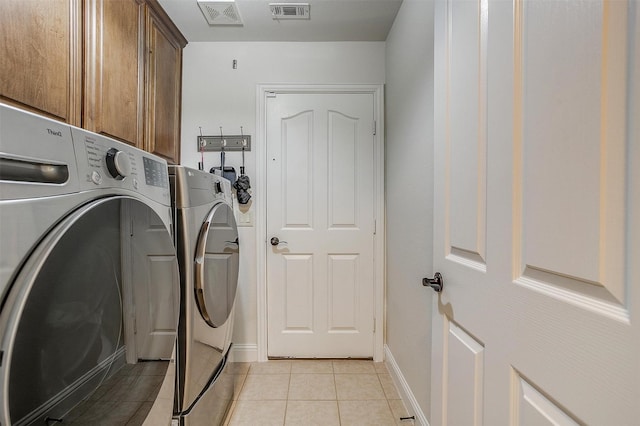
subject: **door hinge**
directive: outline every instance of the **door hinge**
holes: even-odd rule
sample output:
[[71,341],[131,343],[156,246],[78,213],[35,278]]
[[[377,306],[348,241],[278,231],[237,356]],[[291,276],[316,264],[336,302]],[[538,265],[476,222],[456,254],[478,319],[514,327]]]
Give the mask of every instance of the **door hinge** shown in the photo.
[[376,235],[377,233],[377,219],[374,219],[374,230],[373,235]]
[[374,316],[373,321],[373,333],[377,332],[376,331],[376,319]]
[[377,133],[377,121],[374,120],[373,123],[373,135],[376,135]]

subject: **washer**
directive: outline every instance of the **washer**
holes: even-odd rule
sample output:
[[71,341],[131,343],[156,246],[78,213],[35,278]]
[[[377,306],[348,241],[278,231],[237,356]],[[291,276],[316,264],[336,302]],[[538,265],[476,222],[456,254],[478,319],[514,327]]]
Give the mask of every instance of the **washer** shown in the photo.
[[169,172],[175,203],[176,245],[178,256],[182,294],[176,356],[177,369],[174,423],[185,425],[222,424],[233,399],[234,387],[233,376],[229,373],[228,356],[231,345],[238,274],[239,252],[238,233],[233,213],[230,182],[219,176],[181,166],[170,166]]
[[174,352],[179,306],[178,266],[172,235],[173,226],[167,164],[164,160],[120,142],[11,107],[0,105],[0,424],[7,425],[72,423],[85,424],[123,424],[130,420],[169,424],[172,414],[175,373]]

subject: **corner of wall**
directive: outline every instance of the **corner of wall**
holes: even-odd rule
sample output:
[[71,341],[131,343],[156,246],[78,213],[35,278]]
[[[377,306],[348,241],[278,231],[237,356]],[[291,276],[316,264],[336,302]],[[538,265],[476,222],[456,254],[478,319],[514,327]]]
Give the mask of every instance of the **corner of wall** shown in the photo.
[[409,413],[415,416],[416,421],[421,425],[425,426],[429,426],[427,419],[409,385],[403,375],[401,370],[391,352],[388,346],[385,345],[385,363],[396,386],[400,394],[402,400]]

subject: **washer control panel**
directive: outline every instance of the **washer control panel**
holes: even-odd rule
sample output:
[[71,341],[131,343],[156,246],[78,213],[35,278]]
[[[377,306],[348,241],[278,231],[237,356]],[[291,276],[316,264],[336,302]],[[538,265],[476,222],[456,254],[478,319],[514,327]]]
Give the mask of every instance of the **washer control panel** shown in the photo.
[[81,183],[91,184],[92,188],[118,188],[135,191],[163,203],[170,201],[168,170],[166,161],[158,157],[110,138],[87,131],[83,129],[72,128],[72,134],[78,165],[78,174]]
[[67,194],[96,189],[121,189],[138,193],[163,204],[170,205],[170,193],[167,162],[161,158],[116,140],[7,105],[0,104],[0,166],[3,170],[0,176],[0,199],[20,199]]
[[[85,158],[89,168],[87,178],[97,185],[108,185],[110,181],[123,181],[129,176],[132,180],[138,176],[138,166],[135,154],[131,152],[119,142],[94,134],[76,129],[73,129],[74,142],[78,145],[84,145],[85,155],[78,155],[78,161],[81,162]],[[81,151],[78,147],[76,151]]]

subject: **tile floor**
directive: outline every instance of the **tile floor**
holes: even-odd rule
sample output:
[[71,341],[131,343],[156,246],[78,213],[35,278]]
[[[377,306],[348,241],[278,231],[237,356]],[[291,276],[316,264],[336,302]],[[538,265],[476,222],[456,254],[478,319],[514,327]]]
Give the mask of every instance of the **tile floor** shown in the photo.
[[340,425],[413,425],[411,420],[400,421],[400,417],[408,415],[385,364],[362,360],[276,360],[263,363],[236,363],[233,367],[236,378],[236,398],[225,423],[229,426],[250,425],[298,425],[302,426],[321,425],[325,426]]

